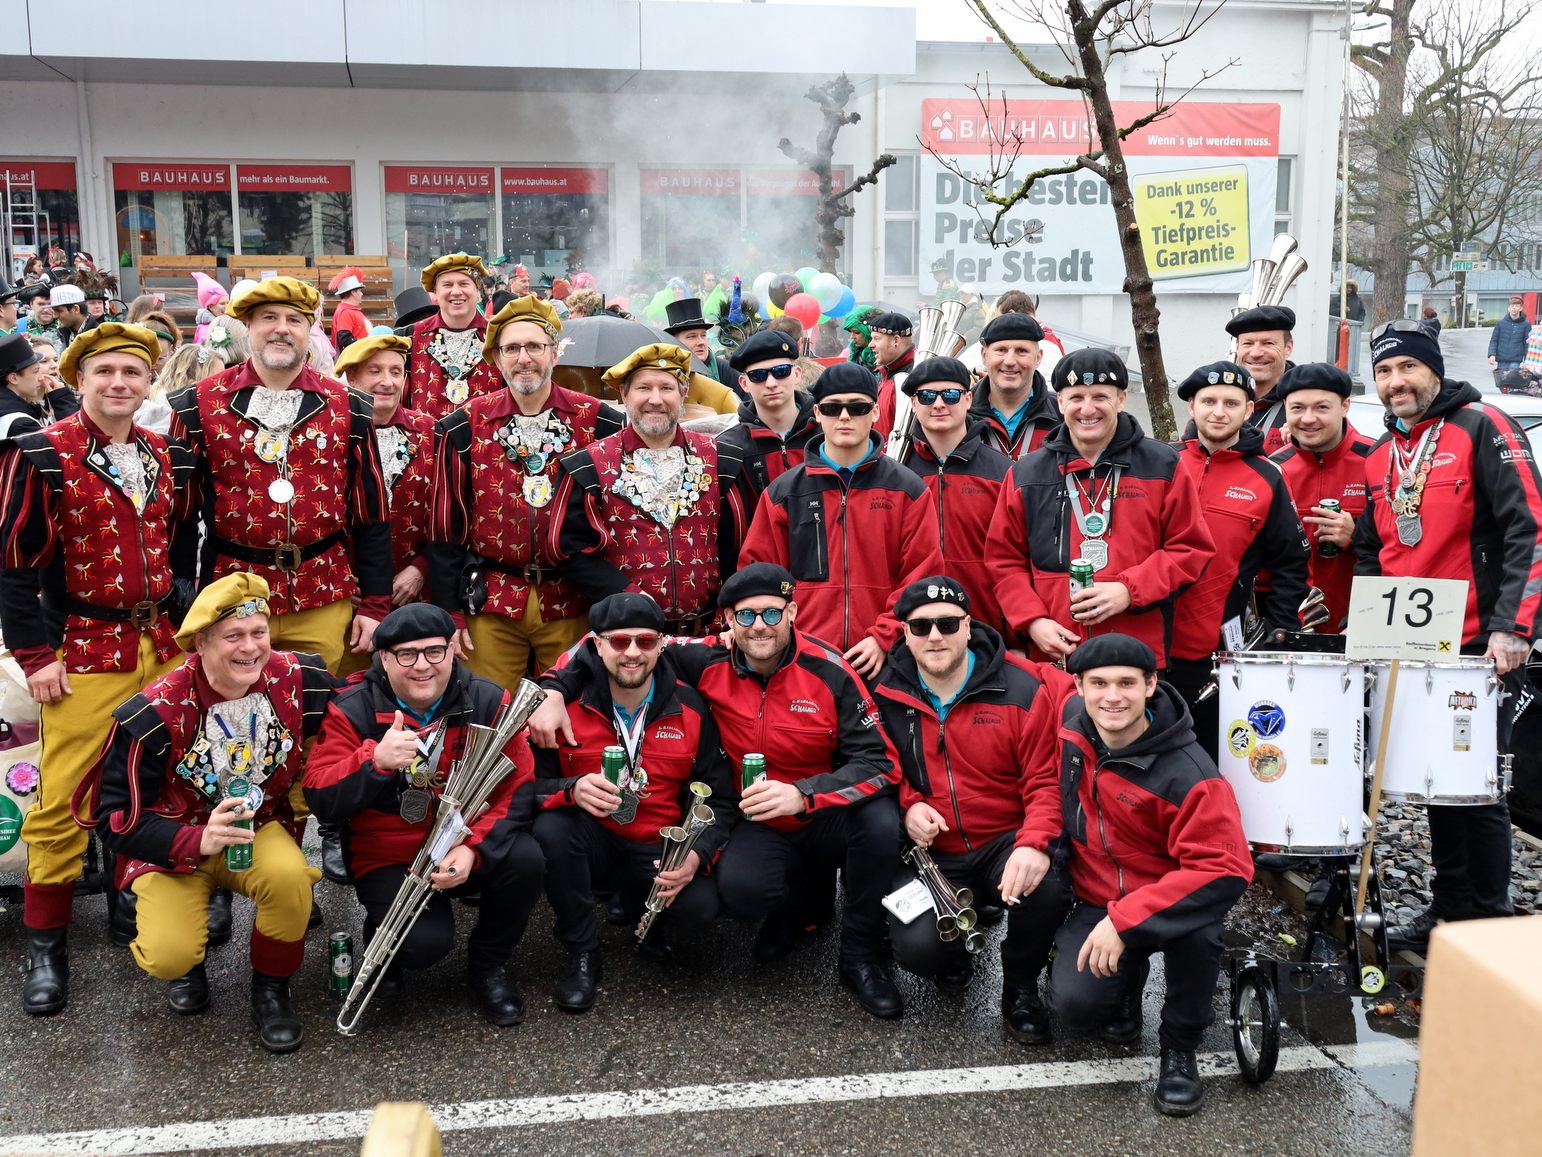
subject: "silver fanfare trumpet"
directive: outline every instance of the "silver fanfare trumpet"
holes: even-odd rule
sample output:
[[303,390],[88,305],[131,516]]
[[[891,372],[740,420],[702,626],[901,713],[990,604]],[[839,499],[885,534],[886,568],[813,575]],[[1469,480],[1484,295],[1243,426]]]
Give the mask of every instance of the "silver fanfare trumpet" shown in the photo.
[[[715,816],[706,802],[712,792],[708,784],[696,780],[688,786],[694,798],[679,826],[662,827],[659,832],[663,842],[660,858],[660,872],[671,871],[681,866],[703,832],[715,824]],[[645,939],[654,922],[667,905],[658,897],[659,885],[656,879],[645,903],[644,912],[635,930],[635,936],[638,941]]]
[[914,845],[904,855],[904,859],[911,864],[931,895],[936,915],[936,925],[939,938],[946,943],[961,939],[963,946],[970,954],[979,953],[985,946],[985,936],[977,929],[978,917],[974,908],[972,891],[967,888],[954,888],[942,873],[927,850]]
[[1276,236],[1268,256],[1254,261],[1251,267],[1253,281],[1250,291],[1239,295],[1237,305],[1232,311],[1233,316],[1245,310],[1256,306],[1281,304],[1288,290],[1308,268],[1306,260],[1297,252],[1297,240],[1290,234],[1283,233]]
[[467,729],[466,746],[461,758],[452,767],[439,800],[434,826],[404,878],[395,898],[362,956],[360,967],[336,1021],[339,1033],[352,1036],[383,975],[432,896],[429,876],[445,855],[470,835],[470,826],[483,811],[490,796],[515,768],[503,750],[544,700],[544,692],[530,680],[523,680],[491,726],[472,724]]
[[[924,307],[919,311],[916,329],[914,365],[932,356],[956,357],[968,344],[968,339],[956,331],[966,309],[965,303],[951,299],[935,307]],[[901,398],[896,397],[894,424],[885,450],[885,454],[896,461],[902,460],[910,443],[914,417],[912,407]],[[897,393],[907,375],[896,376],[895,387]]]

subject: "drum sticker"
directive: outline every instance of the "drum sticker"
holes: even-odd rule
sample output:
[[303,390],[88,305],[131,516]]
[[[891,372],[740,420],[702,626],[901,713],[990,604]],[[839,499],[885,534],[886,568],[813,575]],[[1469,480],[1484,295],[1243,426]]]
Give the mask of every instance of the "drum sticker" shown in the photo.
[[1268,743],[1257,744],[1249,757],[1250,771],[1259,782],[1270,783],[1280,779],[1286,770],[1285,752],[1279,747]]
[[11,792],[19,796],[25,796],[36,790],[41,779],[38,767],[30,762],[17,762],[6,772],[6,784]]
[[1454,715],[1453,740],[1452,750],[1456,752],[1467,752],[1471,750],[1472,733],[1471,716],[1463,714]]
[[1275,738],[1282,733],[1286,725],[1286,718],[1282,708],[1277,703],[1270,701],[1259,701],[1250,708],[1247,719],[1259,738],[1264,739]]
[[1329,761],[1329,730],[1325,728],[1313,728],[1311,732],[1311,764],[1316,765],[1326,765]]
[[1247,722],[1243,720],[1234,720],[1227,727],[1227,746],[1232,755],[1240,759],[1247,758],[1252,752],[1255,741],[1255,734]]
[[22,812],[12,800],[5,796],[0,796],[0,855],[11,850],[20,839],[22,824]]
[[1448,698],[1448,706],[1451,710],[1472,712],[1477,710],[1477,694],[1465,692],[1453,692]]

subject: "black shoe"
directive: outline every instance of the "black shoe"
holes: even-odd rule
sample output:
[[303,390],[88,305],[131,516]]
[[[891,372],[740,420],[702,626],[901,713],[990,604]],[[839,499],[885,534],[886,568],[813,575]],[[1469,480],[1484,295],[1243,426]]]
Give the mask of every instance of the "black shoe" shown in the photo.
[[1387,941],[1389,950],[1414,952],[1422,955],[1427,953],[1429,938],[1434,928],[1441,921],[1427,910],[1410,923],[1387,928]]
[[933,980],[941,988],[959,990],[967,988],[974,976],[974,957],[966,952],[951,953]]
[[112,944],[119,947],[128,947],[137,936],[137,895],[130,889],[116,891],[111,908],[109,923],[109,939]]
[[252,975],[251,990],[252,1018],[258,1030],[262,1046],[271,1053],[281,1054],[294,1051],[302,1045],[304,1034],[303,1025],[292,1004],[288,977],[278,977],[254,971]]
[[752,957],[757,963],[769,964],[785,959],[796,950],[804,934],[801,920],[783,910],[772,913],[765,919],[757,933],[752,949]]
[[612,893],[603,897],[606,909],[607,920],[610,925],[620,927],[635,926],[636,920],[629,917],[624,901],[620,893]]
[[587,1012],[594,1004],[602,970],[600,949],[570,953],[567,973],[558,981],[553,994],[555,1003],[562,1011],[576,1013]]
[[215,947],[228,943],[232,935],[232,894],[230,890],[222,888],[216,888],[211,891],[207,909],[208,943],[209,947]]
[[484,977],[468,976],[468,987],[487,1021],[497,1027],[509,1027],[520,1024],[525,1014],[525,1002],[517,981],[508,974],[506,967],[500,967]]
[[27,955],[24,965],[25,976],[22,991],[22,1003],[25,1013],[36,1016],[52,1015],[62,1010],[67,1005],[69,966],[68,962],[67,927],[50,929],[26,929]]
[[167,992],[168,1002],[172,1011],[180,1015],[195,1015],[204,1013],[208,1009],[210,1001],[208,981],[204,963],[200,962],[186,974],[169,982]]
[[325,918],[313,884],[311,909],[307,925],[307,930],[312,930],[321,926]]
[[839,977],[842,983],[853,990],[861,1007],[872,1016],[882,1019],[896,1018],[902,1015],[903,1005],[900,993],[887,967],[875,961],[847,961],[839,964]]
[[1196,1056],[1193,1050],[1168,1049],[1164,1047],[1161,1051],[1160,1072],[1153,1098],[1156,1109],[1164,1115],[1181,1117],[1195,1114],[1204,1105],[1205,1093],[1199,1076]]
[[977,925],[981,927],[991,927],[1000,923],[1005,917],[1005,909],[1002,905],[981,903],[976,905]]
[[1280,853],[1255,853],[1253,858],[1255,867],[1260,870],[1281,873],[1301,867],[1305,861],[1302,857]]
[[673,949],[661,930],[654,928],[646,939],[633,941],[634,952],[642,960],[655,964],[667,964],[673,959]]
[[1049,1014],[1035,986],[1017,987],[1004,986],[1002,996],[1002,1013],[1008,1035],[1019,1043],[1039,1045],[1051,1043],[1052,1037]]
[[1327,903],[1332,883],[1330,876],[1326,875],[1320,875],[1311,882],[1303,901],[1304,908],[1308,911],[1321,911]]
[[1143,1030],[1143,995],[1149,972],[1149,958],[1132,967],[1126,979],[1125,988],[1113,1016],[1099,1031],[1100,1038],[1106,1042],[1121,1045],[1133,1043],[1139,1039]]
[[353,878],[348,869],[340,830],[329,825],[318,825],[318,831],[321,837],[321,866],[324,877],[335,884],[348,885],[354,883]]

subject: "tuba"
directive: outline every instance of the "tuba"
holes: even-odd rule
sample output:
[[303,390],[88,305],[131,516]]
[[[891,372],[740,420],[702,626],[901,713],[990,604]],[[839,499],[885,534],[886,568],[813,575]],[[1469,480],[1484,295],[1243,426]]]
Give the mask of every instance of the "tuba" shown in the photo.
[[[689,789],[694,798],[679,826],[662,827],[659,832],[663,842],[660,858],[660,872],[675,870],[682,864],[703,832],[716,823],[715,816],[706,801],[711,795],[711,786],[699,781],[690,783]],[[635,930],[635,937],[640,942],[645,939],[658,915],[664,911],[665,905],[658,897],[659,886],[656,879],[645,903],[644,912]]]
[[502,752],[544,700],[544,692],[533,682],[522,679],[508,704],[504,706],[492,725],[469,725],[465,750],[451,769],[438,803],[435,822],[427,840],[418,852],[386,914],[362,956],[360,966],[336,1022],[339,1033],[352,1036],[383,975],[433,895],[428,877],[445,855],[472,834],[470,826],[484,810],[491,795],[514,770],[514,763]]
[[910,848],[903,857],[916,871],[931,896],[936,914],[936,928],[940,940],[948,943],[962,938],[963,946],[970,955],[980,952],[985,947],[985,936],[977,929],[978,917],[974,908],[972,892],[967,888],[955,889],[942,873],[927,850],[917,845]]
[[1232,316],[1256,306],[1280,304],[1289,289],[1308,268],[1306,261],[1297,250],[1297,241],[1292,235],[1283,233],[1276,236],[1268,256],[1252,262],[1252,285],[1249,292],[1239,295],[1237,306],[1232,309]]
[[[961,301],[949,300],[936,307],[924,307],[919,311],[914,349],[914,364],[933,356],[956,357],[968,344],[968,340],[956,330],[967,307]],[[886,455],[897,462],[902,460],[909,446],[914,418],[913,410],[896,396],[894,422],[885,451]],[[898,394],[907,374],[896,377],[895,389]]]

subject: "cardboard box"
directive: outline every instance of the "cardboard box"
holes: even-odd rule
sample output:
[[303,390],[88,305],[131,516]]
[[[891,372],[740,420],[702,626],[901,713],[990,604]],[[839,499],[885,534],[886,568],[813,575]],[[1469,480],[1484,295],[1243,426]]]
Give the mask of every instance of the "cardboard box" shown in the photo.
[[1432,936],[1423,1002],[1420,1044],[1421,1057],[1414,1109],[1413,1154],[1417,1157],[1440,1157],[1468,1153],[1494,1157],[1542,1152],[1542,1097],[1537,1094],[1536,1059],[1542,1046],[1542,986],[1537,983],[1537,963],[1542,957],[1542,917],[1532,916],[1441,925]]

